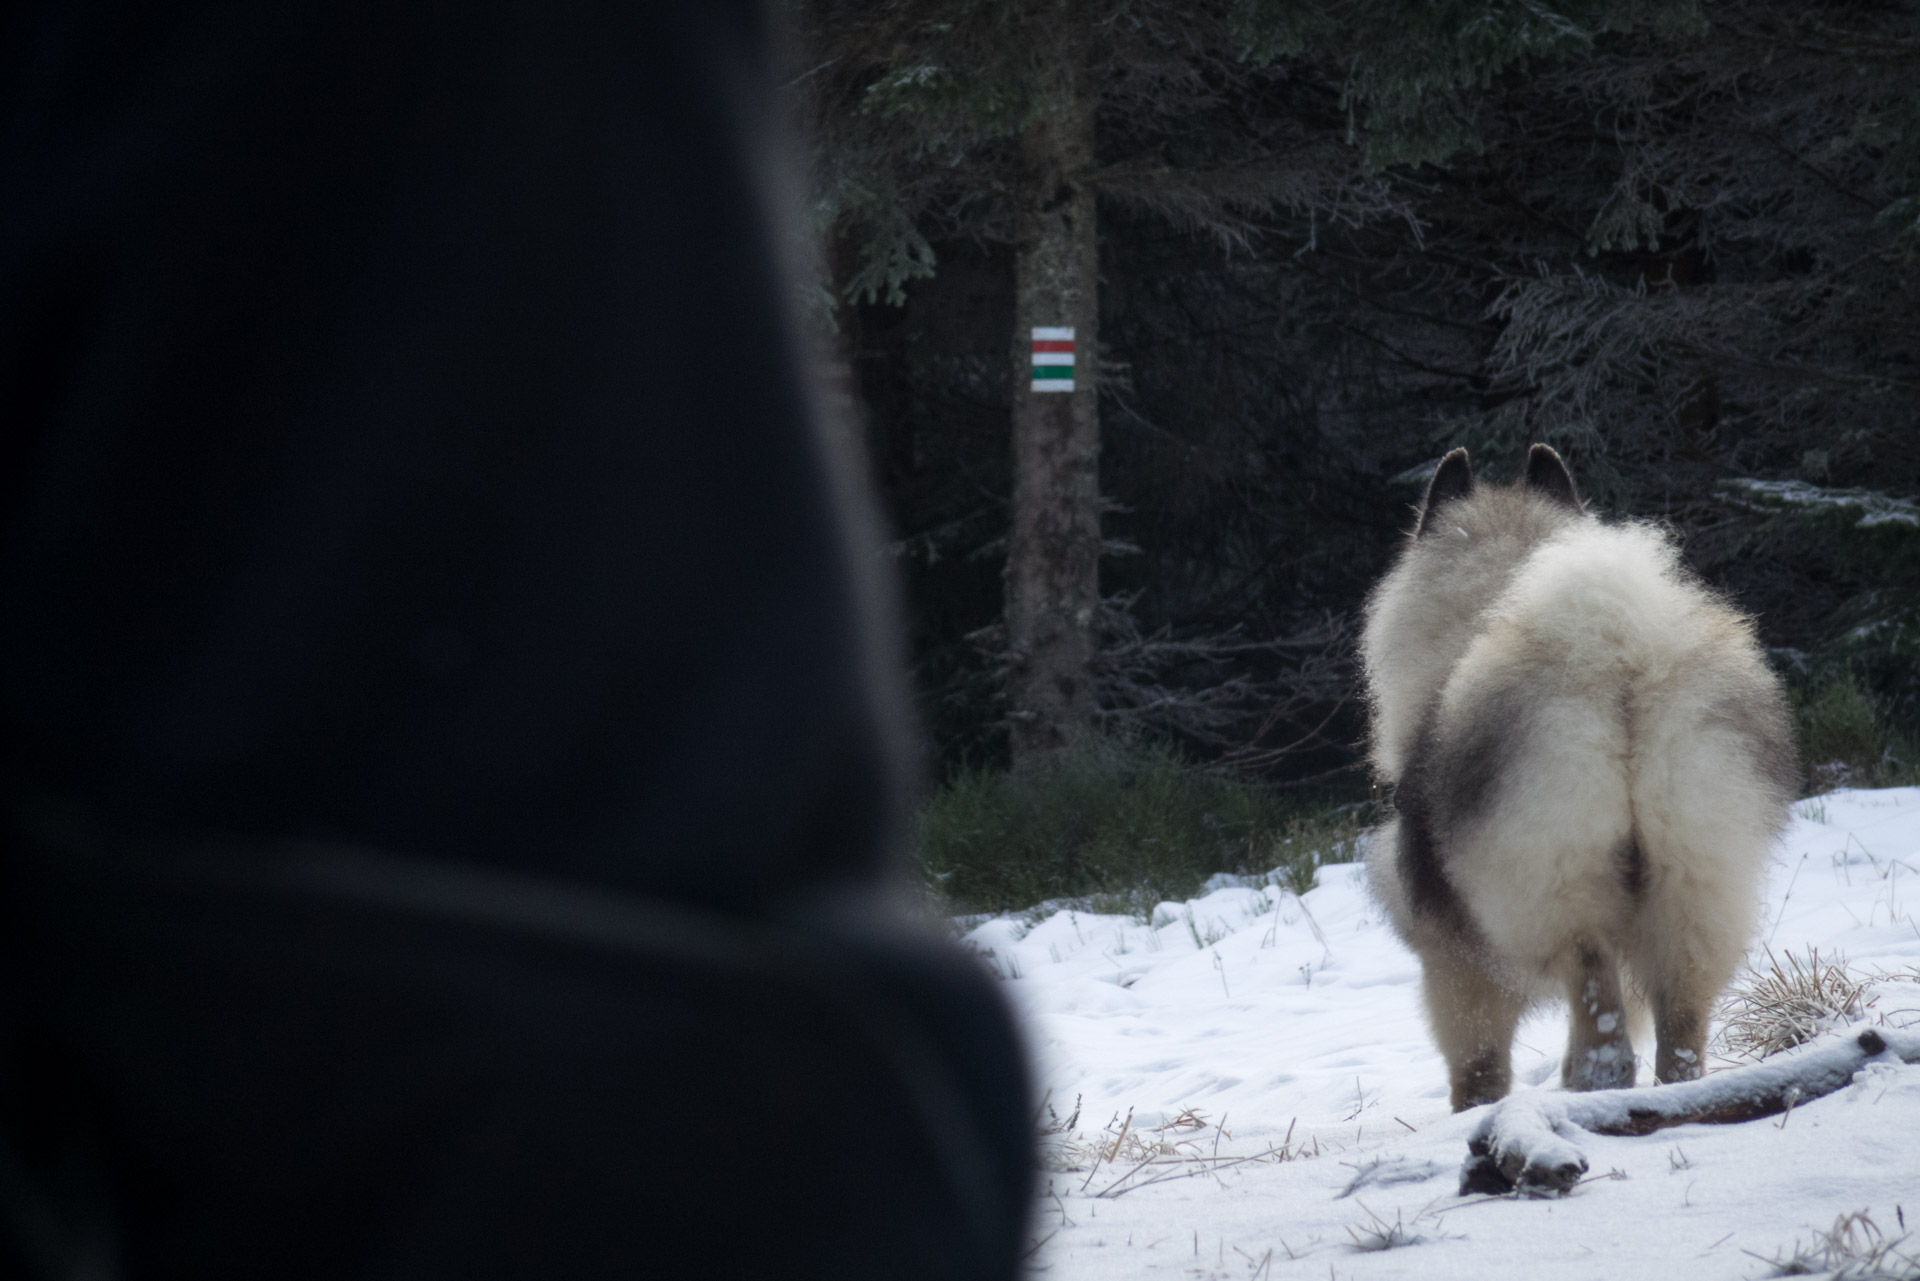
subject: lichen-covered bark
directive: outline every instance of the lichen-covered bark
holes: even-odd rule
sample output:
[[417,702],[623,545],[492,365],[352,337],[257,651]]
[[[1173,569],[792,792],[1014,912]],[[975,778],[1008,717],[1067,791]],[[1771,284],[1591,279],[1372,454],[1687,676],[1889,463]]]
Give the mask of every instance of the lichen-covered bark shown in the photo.
[[[1032,769],[1090,730],[1096,706],[1089,676],[1099,595],[1099,439],[1094,365],[1097,335],[1097,255],[1094,193],[1089,181],[1093,157],[1093,116],[1083,60],[1061,59],[1051,109],[1037,119],[1023,136],[1023,170],[1018,198],[1013,439],[1013,517],[1005,576],[1007,626],[1012,657],[1008,688],[1014,768]],[[1029,336],[1035,326],[1071,326],[1075,331],[1076,365],[1072,393],[1031,393]]]

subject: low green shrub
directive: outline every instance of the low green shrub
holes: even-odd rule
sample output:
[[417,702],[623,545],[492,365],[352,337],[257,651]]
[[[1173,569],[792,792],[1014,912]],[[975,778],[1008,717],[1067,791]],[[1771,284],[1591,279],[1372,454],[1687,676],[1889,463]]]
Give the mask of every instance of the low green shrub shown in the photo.
[[1308,804],[1262,784],[1194,766],[1166,748],[1103,742],[1068,755],[1052,768],[1021,774],[979,769],[963,771],[938,790],[918,814],[914,840],[930,890],[949,913],[1021,910],[1050,900],[1081,899],[1088,910],[1146,916],[1159,901],[1192,898],[1214,873],[1262,873],[1281,867],[1283,883],[1304,890],[1319,863],[1353,858],[1363,815],[1358,808]]
[[1871,693],[1851,670],[1842,670],[1815,684],[1794,691],[1793,708],[1811,791],[1818,792],[1841,786],[1893,786],[1920,783],[1920,756],[1892,725],[1880,700]]

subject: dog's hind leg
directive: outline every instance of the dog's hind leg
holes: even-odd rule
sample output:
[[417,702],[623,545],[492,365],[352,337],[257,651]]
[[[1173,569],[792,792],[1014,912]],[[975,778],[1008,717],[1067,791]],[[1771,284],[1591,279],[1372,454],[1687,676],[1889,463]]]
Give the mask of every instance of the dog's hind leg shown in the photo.
[[1689,994],[1690,999],[1676,1000],[1669,994],[1662,994],[1666,998],[1656,1000],[1655,1009],[1656,1044],[1655,1077],[1660,1084],[1695,1080],[1703,1074],[1707,1013],[1710,998],[1702,999],[1696,994]]
[[[1695,911],[1690,919],[1678,920],[1681,907],[1690,906],[1671,896],[1653,898],[1639,923],[1637,945],[1628,962],[1646,992],[1653,1016],[1655,1037],[1654,1073],[1660,1084],[1695,1080],[1703,1074],[1708,1019],[1713,1003],[1737,967],[1743,935],[1724,928],[1724,922]],[[1723,911],[1723,916],[1738,916],[1737,908]]]
[[1628,945],[1627,963],[1650,1000],[1656,1028],[1655,1078],[1662,1083],[1689,1081],[1702,1075],[1708,1017],[1715,1001],[1734,976],[1755,933],[1764,875],[1775,836],[1785,822],[1794,784],[1792,729],[1776,681],[1765,669],[1749,636],[1743,633],[1678,665],[1661,696],[1642,699],[1633,796],[1636,840],[1645,857],[1644,885]]
[[1627,1025],[1627,1012],[1620,981],[1619,965],[1612,951],[1583,940],[1573,951],[1574,962],[1567,978],[1570,1012],[1568,1045],[1561,1069],[1564,1088],[1579,1091],[1633,1086],[1637,1066]]
[[[1655,1021],[1654,1079],[1661,1084],[1695,1080],[1703,1073],[1707,1025],[1713,1003],[1737,971],[1757,913],[1759,876],[1767,846],[1751,835],[1744,849],[1717,830],[1696,837],[1688,846],[1667,838],[1652,847],[1659,851],[1629,945],[1628,964],[1647,996]],[[1733,837],[1745,836],[1729,818],[1724,825]]]
[[1511,1044],[1525,1000],[1495,977],[1482,965],[1453,945],[1423,951],[1424,993],[1434,1035],[1449,1067],[1451,1109],[1455,1111],[1504,1098],[1512,1086]]

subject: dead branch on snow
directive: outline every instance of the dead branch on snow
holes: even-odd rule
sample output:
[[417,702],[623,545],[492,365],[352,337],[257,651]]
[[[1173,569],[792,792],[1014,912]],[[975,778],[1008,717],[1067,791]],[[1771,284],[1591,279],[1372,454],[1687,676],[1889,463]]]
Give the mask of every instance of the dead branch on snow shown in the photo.
[[1511,1096],[1492,1107],[1473,1130],[1461,1179],[1461,1194],[1514,1192],[1535,1197],[1566,1195],[1588,1171],[1588,1162],[1573,1140],[1578,1133],[1637,1136],[1684,1123],[1741,1123],[1780,1113],[1843,1088],[1869,1061],[1920,1063],[1920,1030],[1869,1029],[1778,1060],[1726,1071],[1695,1081],[1655,1087],[1562,1094],[1531,1093]]

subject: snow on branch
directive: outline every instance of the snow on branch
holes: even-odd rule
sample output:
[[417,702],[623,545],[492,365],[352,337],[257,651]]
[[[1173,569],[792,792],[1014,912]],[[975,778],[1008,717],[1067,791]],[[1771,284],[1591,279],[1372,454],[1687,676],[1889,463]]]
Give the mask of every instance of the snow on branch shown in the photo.
[[1578,1133],[1635,1137],[1680,1124],[1744,1122],[1776,1114],[1844,1087],[1864,1065],[1873,1062],[1920,1062],[1920,1031],[1877,1028],[1827,1042],[1776,1061],[1724,1071],[1700,1080],[1656,1087],[1569,1094],[1533,1093],[1511,1096],[1492,1107],[1473,1129],[1461,1178],[1461,1194],[1518,1192],[1533,1197],[1564,1195],[1588,1172],[1588,1162],[1574,1141]]
[[1718,487],[1736,504],[1757,512],[1768,513],[1785,509],[1838,513],[1860,527],[1895,524],[1920,528],[1920,502],[1872,490],[1828,488],[1797,480],[1765,480],[1743,477],[1721,479]]

